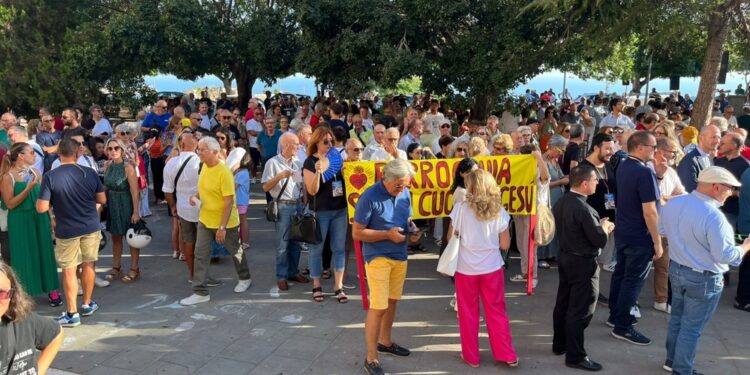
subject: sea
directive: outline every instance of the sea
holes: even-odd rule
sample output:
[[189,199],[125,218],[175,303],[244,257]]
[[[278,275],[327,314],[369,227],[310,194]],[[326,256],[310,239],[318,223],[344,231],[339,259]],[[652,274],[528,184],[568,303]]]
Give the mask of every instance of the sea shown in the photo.
[[[601,91],[621,95],[628,92],[631,87],[624,85],[619,81],[615,82],[603,80],[583,79],[572,74],[554,70],[536,76],[524,83],[520,84],[511,91],[515,94],[520,96],[527,89],[533,89],[539,92],[551,89],[559,95],[565,87],[574,98],[584,95],[597,93]],[[173,75],[167,74],[159,74],[145,77],[146,83],[157,91],[185,92],[207,87],[223,87],[221,80],[217,76],[208,75],[192,81],[179,79]],[[316,93],[315,79],[301,74],[296,74],[291,76],[279,79],[274,84],[269,85],[259,80],[254,84],[252,91],[253,95],[261,94],[266,91],[300,94],[314,97]],[[733,92],[740,83],[744,88],[746,76],[739,73],[731,72],[727,74],[726,83],[717,86],[717,90],[721,89]],[[680,92],[694,97],[698,90],[700,77],[680,77]],[[654,79],[649,84],[649,91],[654,88],[661,93],[669,92],[669,79]],[[646,93],[644,88],[640,93]]]

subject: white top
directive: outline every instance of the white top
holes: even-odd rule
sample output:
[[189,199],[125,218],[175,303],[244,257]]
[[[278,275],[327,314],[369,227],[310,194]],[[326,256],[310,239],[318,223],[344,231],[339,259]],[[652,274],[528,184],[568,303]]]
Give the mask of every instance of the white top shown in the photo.
[[211,129],[211,121],[208,115],[201,115],[201,120],[200,127],[210,131]]
[[[662,180],[657,180],[661,196],[666,196],[673,195],[673,192],[678,191],[685,195],[686,191],[685,188],[680,179],[678,174],[674,168],[668,167],[664,176]],[[653,163],[649,162],[649,167],[654,171]]]
[[[98,173],[98,167],[96,162],[92,156],[86,155],[81,155],[77,160],[76,164],[93,169],[94,171]],[[58,157],[53,163],[50,168],[50,171],[60,166],[61,162]]]
[[[384,148],[379,148],[374,151],[370,156],[369,161],[390,161],[394,159],[388,152],[386,152]],[[398,148],[399,159],[404,160],[408,160],[406,152]]]
[[[302,161],[306,160],[307,156],[307,146],[305,145],[300,145],[300,146],[298,149],[297,156],[296,156],[298,161],[302,162]],[[281,150],[280,147],[279,150]]]
[[105,133],[111,135],[113,134],[113,130],[111,125],[109,121],[105,118],[101,118],[99,121],[98,120],[92,130],[92,136],[98,136]]
[[33,167],[42,173],[45,173],[44,166],[44,153],[42,147],[33,140],[29,140],[25,142],[32,146],[33,150],[34,148],[35,159]]
[[499,234],[508,229],[510,217],[503,208],[499,217],[493,220],[481,221],[476,217],[472,208],[466,202],[459,202],[454,208],[450,215],[453,225],[457,224],[461,227],[456,229],[460,234],[459,257],[456,271],[466,275],[478,275],[490,273],[496,271],[502,267],[504,263],[499,250],[500,246]]
[[240,147],[234,147],[227,157],[225,161],[225,165],[231,169],[229,170],[233,170],[234,166],[239,165],[242,159],[247,152],[244,148]]
[[512,113],[508,111],[504,111],[500,119],[499,128],[503,133],[509,134],[515,130],[519,127],[518,122],[518,118],[514,117]]
[[[254,131],[259,133],[263,131],[263,127],[254,119],[249,119],[246,124],[246,129],[249,131]],[[252,136],[248,133],[247,137],[248,139],[248,147],[257,149],[257,136]]]
[[[288,178],[288,183],[280,199],[283,200],[295,200],[300,199],[301,195],[303,179],[302,178],[302,166],[300,161],[295,157],[289,160],[285,159],[280,153],[267,161],[264,168],[261,182],[265,183],[271,180],[277,175],[282,172],[288,170],[293,171],[292,176]],[[268,192],[275,201],[283,186],[287,179],[282,179]]]
[[378,150],[382,150],[383,146],[380,144],[374,141],[374,137],[370,138],[370,143],[366,146],[362,156],[362,160],[371,160],[371,156]]
[[179,170],[187,159],[192,156],[182,173],[176,187],[176,206],[178,216],[184,220],[195,223],[199,222],[199,205],[191,206],[189,203],[189,197],[198,193],[197,186],[198,182],[200,163],[199,157],[193,152],[182,151],[178,156],[174,157],[168,161],[164,168],[164,180],[162,190],[166,193],[175,193],[175,187],[174,182]]
[[368,119],[362,119],[364,127],[370,130],[372,130],[374,126],[374,123],[372,119],[370,118],[366,118]]
[[425,130],[429,130],[430,133],[434,135],[440,134],[440,126],[445,120],[445,115],[439,112],[435,114],[428,112],[423,118],[422,121],[423,121]]
[[624,129],[627,128],[635,128],[635,124],[634,124],[629,117],[621,113],[615,118],[614,114],[610,114],[603,118],[601,122],[600,127],[619,127]]
[[736,117],[732,115],[728,120],[727,118],[728,125],[729,127],[734,128],[738,127],[738,125]]

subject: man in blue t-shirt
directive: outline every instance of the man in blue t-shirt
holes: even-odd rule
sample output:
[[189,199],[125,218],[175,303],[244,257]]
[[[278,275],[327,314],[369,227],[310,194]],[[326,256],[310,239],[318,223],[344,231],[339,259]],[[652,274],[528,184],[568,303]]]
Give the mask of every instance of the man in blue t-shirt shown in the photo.
[[161,132],[165,130],[168,127],[169,121],[172,116],[172,114],[167,111],[167,103],[163,100],[159,100],[153,107],[151,112],[146,115],[141,126],[144,133],[149,131],[154,128],[158,129]]
[[[391,341],[391,332],[396,310],[396,303],[401,298],[407,267],[407,248],[406,235],[419,238],[418,228],[411,222],[412,210],[411,194],[407,189],[415,173],[410,163],[404,160],[397,159],[390,162],[383,168],[383,180],[368,188],[357,201],[352,232],[354,240],[363,242],[363,253],[366,263],[365,267],[370,295],[370,304],[365,323],[365,337],[367,345],[367,353],[364,367],[368,374],[384,373],[378,361],[378,352],[386,353],[402,356],[408,356],[410,351]],[[381,336],[381,332],[388,333]]]
[[655,137],[646,131],[640,131],[632,134],[629,138],[627,144],[629,156],[618,166],[616,174],[617,186],[615,235],[617,262],[611,281],[609,302],[610,314],[606,324],[613,328],[612,336],[639,345],[647,345],[651,343],[650,339],[633,328],[635,319],[630,313],[637,300],[653,260],[661,257],[662,249],[658,229],[658,215],[660,198],[658,186],[653,170],[647,166],[646,162],[653,160],[656,143]]
[[[56,240],[55,255],[58,265],[62,270],[63,289],[67,311],[56,320],[63,326],[68,327],[80,325],[80,316],[91,316],[99,307],[92,299],[95,276],[94,263],[98,258],[99,243],[101,238],[100,230],[99,207],[106,203],[104,188],[96,172],[89,168],[77,165],[77,154],[79,147],[79,141],[69,138],[65,138],[59,143],[58,150],[61,165],[44,175],[40,192],[35,209],[40,213],[48,212],[51,205],[55,215],[51,215]],[[77,268],[80,264],[82,269],[80,277],[83,291],[83,304],[79,313],[76,305],[78,286]]]

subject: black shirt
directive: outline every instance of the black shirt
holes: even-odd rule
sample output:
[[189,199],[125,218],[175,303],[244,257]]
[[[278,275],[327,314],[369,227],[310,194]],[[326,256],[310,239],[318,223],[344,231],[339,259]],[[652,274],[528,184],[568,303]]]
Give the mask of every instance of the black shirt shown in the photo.
[[594,168],[598,177],[599,181],[597,185],[595,193],[587,197],[587,203],[596,210],[600,218],[608,217],[613,223],[615,220],[615,210],[611,210],[605,209],[605,194],[610,193],[616,195],[617,188],[615,172],[610,163],[605,163],[604,168],[600,169],[596,168],[593,164],[586,159],[584,159],[580,164],[587,164]]
[[[346,208],[346,194],[343,190],[341,195],[336,197],[333,196],[333,186],[340,183],[343,189],[343,176],[341,170],[335,175],[334,179],[322,182],[322,173],[320,177],[321,181],[317,194],[313,196],[308,193],[307,195],[309,207],[314,211],[320,211],[337,210]],[[314,155],[307,158],[304,163],[303,168],[315,174],[315,164],[319,159]]]
[[[737,158],[730,160],[725,157],[717,158],[714,161],[714,166],[722,167],[728,170],[739,180],[746,169],[750,166],[750,162],[742,156],[737,157]],[[721,208],[722,212],[729,214],[738,215],[739,213],[739,197],[728,197]]]
[[[240,134],[238,129],[235,125],[231,124],[228,126],[229,132],[230,130],[234,137],[235,142],[236,141],[240,139]],[[215,134],[218,130],[222,128],[221,124],[214,126],[211,130],[211,132]]]
[[565,176],[570,174],[570,169],[571,161],[577,161],[577,162],[581,160],[581,149],[579,145],[573,142],[569,142],[564,153],[561,168]]
[[81,126],[77,126],[79,127],[71,128],[67,128],[62,131],[62,138],[70,138],[74,136],[80,136],[84,137],[84,140],[88,135],[88,130],[87,130]]
[[53,319],[41,317],[33,312],[22,321],[7,322],[3,321],[0,325],[0,372],[11,375],[34,374],[38,357],[38,350],[43,350],[61,331],[61,327]]
[[561,251],[577,255],[594,257],[598,255],[601,248],[605,247],[607,240],[607,235],[601,226],[599,216],[593,208],[586,203],[586,196],[568,190],[558,201],[553,208],[553,213],[555,220],[556,231],[555,235],[558,240]]

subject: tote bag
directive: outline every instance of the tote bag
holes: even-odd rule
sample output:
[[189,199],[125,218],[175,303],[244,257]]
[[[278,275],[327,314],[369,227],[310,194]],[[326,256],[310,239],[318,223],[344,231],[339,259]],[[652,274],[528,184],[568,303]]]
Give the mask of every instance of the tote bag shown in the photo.
[[453,229],[450,239],[445,249],[439,259],[437,267],[437,271],[442,274],[449,276],[453,276],[456,272],[458,260],[460,240],[460,231],[462,222],[463,210],[463,205],[460,205],[455,224],[452,229]]

